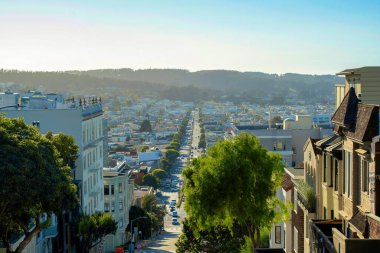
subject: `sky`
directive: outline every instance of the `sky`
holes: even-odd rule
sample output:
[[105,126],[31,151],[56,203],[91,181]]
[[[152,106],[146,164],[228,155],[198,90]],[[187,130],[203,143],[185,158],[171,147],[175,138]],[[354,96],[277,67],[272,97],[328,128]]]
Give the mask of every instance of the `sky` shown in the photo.
[[334,74],[346,68],[380,65],[380,1],[364,0],[359,1],[345,0],[216,0],[212,1],[158,0],[89,1],[69,0],[64,1],[0,0],[0,68],[7,69],[55,71],[109,68],[130,68],[135,69],[164,68],[187,69],[191,71],[210,69],[225,69],[243,71],[259,71],[271,73],[285,73]]

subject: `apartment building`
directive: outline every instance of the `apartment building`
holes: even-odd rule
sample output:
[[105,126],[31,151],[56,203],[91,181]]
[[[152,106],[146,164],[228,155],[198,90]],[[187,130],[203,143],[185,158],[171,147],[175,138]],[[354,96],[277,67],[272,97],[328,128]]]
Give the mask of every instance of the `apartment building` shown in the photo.
[[[71,99],[63,102],[59,95],[53,94],[49,94],[45,95],[37,92],[31,92],[29,94],[21,96],[18,102],[22,107],[15,106],[6,108],[0,111],[8,118],[22,117],[27,124],[33,124],[39,127],[40,131],[44,134],[50,131],[54,133],[62,132],[73,136],[77,145],[79,146],[79,153],[78,158],[73,169],[74,181],[78,188],[78,193],[80,197],[80,212],[90,215],[97,211],[103,211],[104,206],[103,185],[103,156],[104,152],[103,145],[103,113],[101,100],[96,98],[85,98],[77,100]],[[70,222],[72,217],[68,214],[58,217],[57,225],[63,223],[59,227],[59,231],[61,247],[67,252],[71,252],[72,239]],[[41,242],[49,245],[46,241],[51,240],[52,234],[47,235]],[[35,250],[30,252],[35,252],[39,247]]]
[[118,224],[118,228],[115,234],[107,235],[105,239],[105,252],[114,252],[116,247],[125,244],[127,239],[125,234],[127,226],[129,223],[129,210],[132,205],[134,196],[134,183],[131,177],[131,168],[127,166],[126,161],[120,162],[113,168],[103,168],[104,184],[104,211],[109,212]]

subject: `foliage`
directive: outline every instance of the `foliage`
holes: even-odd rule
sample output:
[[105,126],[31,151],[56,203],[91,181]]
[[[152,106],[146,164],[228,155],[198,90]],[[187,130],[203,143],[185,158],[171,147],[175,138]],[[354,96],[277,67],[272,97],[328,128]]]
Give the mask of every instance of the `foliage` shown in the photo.
[[113,219],[111,215],[107,213],[101,213],[97,212],[90,216],[86,215],[82,216],[79,223],[79,233],[83,239],[83,243],[82,248],[83,252],[88,252],[91,247],[99,240],[109,234],[115,234],[117,227],[117,222]]
[[161,180],[161,179],[165,177],[167,173],[166,172],[165,170],[158,168],[152,171],[152,175],[156,177]]
[[141,152],[145,152],[149,150],[149,146],[143,146],[141,150]]
[[140,130],[138,131],[143,132],[152,132],[152,129],[151,124],[149,120],[146,119],[141,123]]
[[179,155],[179,152],[173,149],[168,149],[166,152],[166,157],[168,158],[169,162],[173,163]]
[[75,140],[72,136],[61,133],[54,135],[50,132],[49,132],[44,136],[50,140],[51,140],[54,146],[55,146],[59,153],[59,157],[63,160],[64,164],[69,166],[73,166],[77,158],[79,151],[79,147],[75,144]]
[[311,186],[307,184],[304,180],[295,180],[295,182],[298,192],[301,196],[302,197],[302,201],[305,207],[310,211],[315,211],[316,205],[316,199],[315,192]]
[[142,207],[147,213],[150,218],[152,227],[155,231],[163,227],[163,220],[166,212],[165,211],[165,207],[159,204],[157,199],[155,195],[153,194],[145,194],[142,200]]
[[189,217],[193,219],[201,229],[207,229],[213,226],[222,225],[231,229],[234,222],[245,227],[250,239],[255,247],[260,246],[260,229],[271,225],[276,217],[276,212],[282,213],[283,209],[280,201],[275,197],[276,189],[280,184],[283,171],[281,159],[277,154],[270,153],[261,146],[257,138],[248,134],[240,134],[232,140],[221,141],[208,150],[208,154],[194,160],[183,172],[185,179],[185,193],[186,197],[185,208]]
[[[133,227],[137,227],[139,231],[142,231],[142,234],[144,238],[150,235],[151,234],[151,230],[152,224],[150,219],[139,219],[135,221],[133,221]],[[140,207],[135,205],[131,207],[129,213],[129,224],[127,228],[127,232],[129,232],[131,228],[131,221],[138,218],[143,217],[148,217],[148,212]],[[130,236],[129,234],[129,238],[131,238]]]
[[183,229],[181,234],[178,240],[175,244],[177,248],[176,253],[190,253],[203,252],[207,250],[207,252],[212,252],[219,253],[229,252],[233,253],[236,252],[240,252],[240,248],[245,243],[244,238],[242,235],[242,230],[240,226],[234,225],[234,231],[232,234],[227,227],[218,225],[218,226],[210,228],[206,230],[199,230],[196,225],[186,218],[183,222]]
[[[78,202],[78,198],[76,194],[76,187],[72,182],[71,169],[66,165],[70,162],[72,153],[76,151],[77,147],[71,142],[67,142],[65,147],[58,144],[60,140],[67,138],[62,134],[54,141],[41,135],[37,128],[28,125],[21,119],[10,119],[0,116],[0,183],[1,187],[0,196],[0,237],[10,253],[10,244],[12,236],[25,234],[24,238],[14,252],[20,252],[25,248],[32,238],[49,225],[50,217],[53,213],[59,214],[63,211],[74,207]],[[41,222],[40,216],[46,212],[48,218],[46,222]],[[31,224],[35,225],[31,229]]]
[[159,179],[150,173],[149,173],[145,175],[144,175],[143,179],[143,183],[144,185],[154,187],[152,188],[157,189],[159,185]]

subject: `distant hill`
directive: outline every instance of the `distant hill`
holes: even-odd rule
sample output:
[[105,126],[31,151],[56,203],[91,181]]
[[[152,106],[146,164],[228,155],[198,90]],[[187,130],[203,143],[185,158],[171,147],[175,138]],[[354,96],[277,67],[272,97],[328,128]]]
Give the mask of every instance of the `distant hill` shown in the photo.
[[[41,86],[54,91],[61,91],[69,89],[75,92],[79,91],[84,92],[89,91],[96,93],[99,91],[119,90],[124,88],[130,92],[134,92],[143,94],[147,92],[165,97],[169,96],[174,96],[174,98],[185,100],[191,100],[199,96],[205,99],[211,96],[231,95],[259,97],[269,96],[274,97],[278,96],[291,97],[295,97],[307,99],[322,99],[333,94],[335,84],[344,82],[343,78],[333,75],[309,75],[290,73],[282,75],[262,73],[263,72],[242,72],[226,70],[208,70],[192,72],[187,70],[175,69],[149,69],[143,70],[121,69],[98,69],[100,70],[53,72],[34,72],[12,71],[0,70],[0,83],[19,83],[29,87],[37,87]],[[192,91],[193,94],[188,96],[180,93]]]

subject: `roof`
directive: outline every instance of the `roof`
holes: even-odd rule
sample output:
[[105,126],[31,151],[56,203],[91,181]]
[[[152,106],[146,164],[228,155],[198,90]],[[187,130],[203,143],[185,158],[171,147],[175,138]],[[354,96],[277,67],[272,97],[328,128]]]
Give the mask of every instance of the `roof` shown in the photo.
[[316,146],[323,149],[324,148],[327,146],[330,146],[335,144],[342,140],[341,139],[338,135],[332,134],[320,140],[315,143]]
[[371,141],[374,136],[378,135],[379,131],[379,107],[375,105],[359,104],[354,127],[347,132],[346,136],[363,142],[366,141]]
[[290,190],[293,186],[293,183],[289,174],[285,173],[282,179],[282,188],[286,191]]
[[158,152],[145,152],[139,153],[139,162],[154,161],[159,160],[160,152],[156,151]]
[[332,117],[331,122],[332,120],[332,123],[346,127],[350,127],[355,124],[356,115],[357,113],[358,103],[359,101],[356,95],[355,90],[353,87],[351,87]]
[[309,137],[306,142],[304,146],[304,152],[306,149],[308,144],[311,143],[314,154],[321,154],[321,150],[316,147],[316,143],[322,139],[314,139]]
[[336,75],[341,75],[358,74],[374,72],[380,72],[380,67],[376,66],[367,66],[365,67],[349,69],[346,69],[340,72],[336,73]]
[[365,236],[365,234],[367,230],[367,219],[365,215],[358,210],[353,216],[349,222]]

